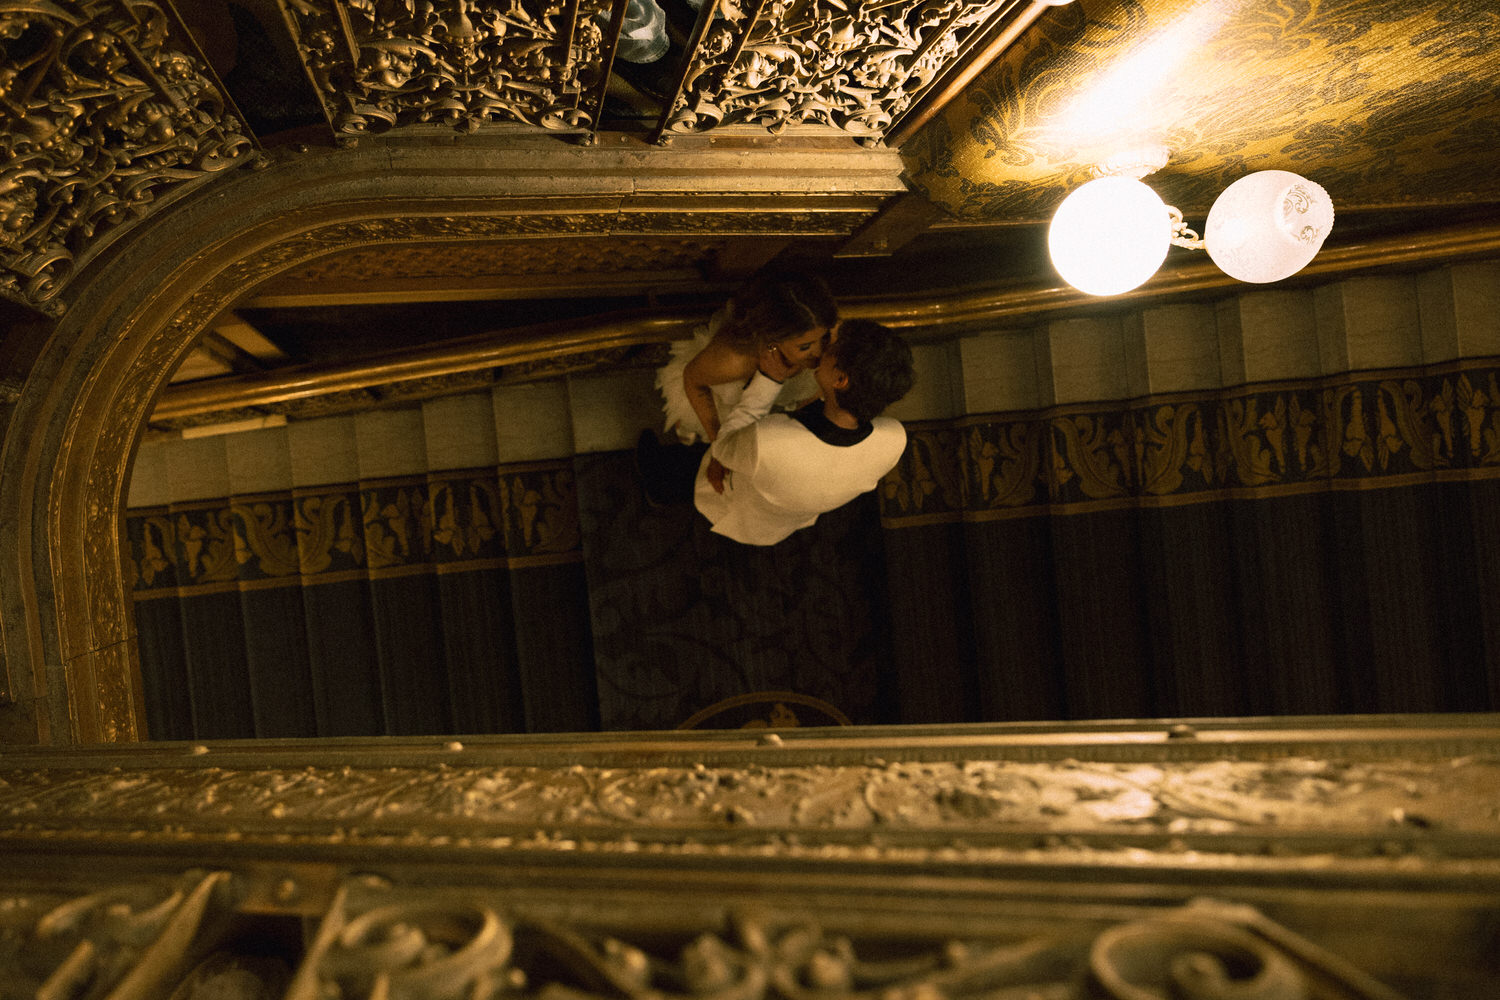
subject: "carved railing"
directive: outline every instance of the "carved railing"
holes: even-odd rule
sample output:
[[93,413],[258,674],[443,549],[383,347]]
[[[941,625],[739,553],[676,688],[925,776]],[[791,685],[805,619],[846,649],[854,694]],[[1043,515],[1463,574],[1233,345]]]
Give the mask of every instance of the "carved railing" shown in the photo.
[[[700,919],[624,923],[616,913],[578,917],[556,903],[521,903],[505,894],[449,888],[397,888],[376,877],[341,884],[306,940],[271,937],[246,912],[245,886],[227,871],[189,871],[179,876],[129,882],[71,898],[49,893],[0,897],[0,966],[8,975],[7,996],[149,998],[206,996],[298,1000],[400,998],[407,1000],[489,1000],[501,997],[549,997],[558,1000],[851,1000],[874,997],[941,1000],[1146,1000],[1169,996],[1178,1000],[1305,1000],[1312,997],[1397,1000],[1399,995],[1319,946],[1247,907],[1206,899],[1121,919],[1118,912],[1065,921],[1026,911],[980,926],[897,929],[797,905],[750,905],[690,914]],[[277,889],[289,901],[301,887],[285,879]]]
[[453,0],[441,3],[349,3],[338,0],[280,0],[299,53],[335,134],[347,138],[379,133],[401,125],[439,125],[470,133],[486,125],[513,123],[551,130],[589,130],[597,127],[607,77],[623,19],[625,0],[522,0],[504,5]]
[[[469,132],[505,122],[550,130],[597,132],[626,8],[625,0],[521,0],[504,7],[455,0],[432,4],[345,3],[328,0],[279,0],[302,60],[334,133],[347,139],[409,125],[439,125]],[[677,51],[678,85],[655,130],[655,138],[739,126],[754,134],[778,133],[795,126],[877,142],[942,81],[970,77],[976,64],[993,59],[1007,23],[1031,23],[1035,8],[1018,18],[1018,0],[896,0],[892,3],[848,5],[828,0],[759,0],[742,5],[726,1],[703,4],[685,50]]]
[[1264,721],[1011,726],[574,737],[138,745],[124,750],[8,750],[0,772],[0,996],[134,1000],[205,996],[441,1000],[1383,1000],[1411,996],[1494,996],[1500,985],[1491,950],[1500,902],[1500,820],[1495,811],[1500,745],[1495,716]]
[[187,36],[163,4],[147,0],[0,0],[0,295],[49,314],[61,311],[59,296],[73,274],[121,232],[167,200],[227,168],[255,159],[254,146]]

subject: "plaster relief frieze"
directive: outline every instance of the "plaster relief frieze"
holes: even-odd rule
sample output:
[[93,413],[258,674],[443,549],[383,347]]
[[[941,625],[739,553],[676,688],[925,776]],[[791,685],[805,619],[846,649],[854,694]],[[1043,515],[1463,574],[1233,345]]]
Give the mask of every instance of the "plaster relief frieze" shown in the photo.
[[224,99],[162,5],[146,0],[112,3],[99,0],[0,6],[0,295],[53,315],[61,311],[59,295],[75,271],[123,228],[145,216],[166,198],[256,155],[242,125],[226,110]]
[[824,0],[765,0],[751,4],[720,2],[689,67],[684,82],[663,120],[665,133],[693,133],[731,126],[754,126],[778,133],[791,126],[815,126],[876,143],[1006,4],[992,0],[850,5]]
[[582,99],[604,75],[604,24],[611,4],[597,0],[563,3],[546,0],[523,0],[504,6],[467,4],[463,0],[418,4],[391,2],[341,3],[330,0],[281,0],[301,57],[335,133],[345,136],[380,133],[399,126],[438,125],[469,133],[494,123],[519,123],[545,129],[585,129],[594,125],[592,111],[581,106]]
[[60,768],[0,771],[0,830],[53,840],[113,836],[210,844],[222,840],[361,845],[445,845],[478,851],[513,850],[578,853],[654,850],[703,855],[775,855],[880,860],[947,859],[1041,861],[1086,853],[1097,863],[1165,863],[1186,850],[1295,859],[1396,857],[1417,849],[1432,862],[1451,850],[1459,857],[1500,834],[1500,812],[1473,804],[1490,801],[1500,775],[1500,759],[1481,753],[1433,759],[1340,759],[1296,754],[1268,759],[1181,759],[1148,747],[1142,759],[878,761],[858,765],[486,766],[463,763],[463,746],[454,743],[448,765],[272,768],[166,767],[107,773]]

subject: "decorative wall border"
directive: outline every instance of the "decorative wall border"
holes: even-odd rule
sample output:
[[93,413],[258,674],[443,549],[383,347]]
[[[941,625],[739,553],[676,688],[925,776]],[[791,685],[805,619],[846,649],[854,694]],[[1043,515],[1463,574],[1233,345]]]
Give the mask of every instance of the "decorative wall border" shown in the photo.
[[310,488],[133,510],[125,516],[127,582],[136,601],[247,589],[340,582],[345,580],[502,567],[513,569],[576,562],[582,559],[575,484],[571,462],[560,460]]
[[1500,716],[1470,715],[1025,724],[890,728],[873,727],[633,734],[164,743],[98,750],[17,750],[0,765],[0,843],[191,845],[208,852],[234,844],[295,853],[315,847],[369,858],[386,849],[426,848],[483,858],[519,851],[537,856],[630,855],[646,849],[680,858],[797,858],[830,862],[1008,864],[1024,870],[1067,864],[1202,869],[1214,855],[1232,869],[1317,870],[1348,860],[1351,875],[1379,873],[1400,881],[1447,873],[1500,884],[1500,819],[1492,799],[1500,773]]
[[1346,374],[1333,377],[1023,413],[976,415],[952,421],[912,423],[908,451],[879,487],[883,522],[889,527],[1095,511],[1140,506],[1171,506],[1250,497],[1269,497],[1330,490],[1385,489],[1425,482],[1500,479],[1500,362],[1492,358],[1422,368]]

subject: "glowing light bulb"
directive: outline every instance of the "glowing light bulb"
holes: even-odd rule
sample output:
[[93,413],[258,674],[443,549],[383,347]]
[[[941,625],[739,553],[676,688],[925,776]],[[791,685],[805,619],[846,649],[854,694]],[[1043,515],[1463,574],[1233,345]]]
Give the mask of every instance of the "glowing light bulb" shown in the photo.
[[1088,182],[1071,193],[1060,205],[1050,225],[1048,241],[1051,258],[1059,274],[1072,286],[1091,295],[1113,295],[1135,288],[1151,277],[1164,261],[1172,234],[1170,214],[1159,196],[1141,181],[1125,176],[1107,176]]

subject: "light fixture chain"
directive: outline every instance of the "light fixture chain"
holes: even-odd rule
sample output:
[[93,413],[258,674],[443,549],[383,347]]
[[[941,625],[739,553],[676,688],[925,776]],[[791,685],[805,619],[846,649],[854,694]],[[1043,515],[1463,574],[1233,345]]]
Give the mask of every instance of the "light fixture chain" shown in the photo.
[[1177,246],[1192,249],[1202,250],[1206,247],[1204,241],[1196,231],[1186,226],[1183,215],[1180,210],[1172,206],[1166,206],[1172,222],[1170,244]]

